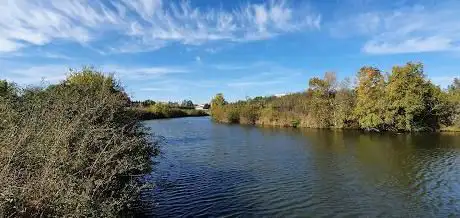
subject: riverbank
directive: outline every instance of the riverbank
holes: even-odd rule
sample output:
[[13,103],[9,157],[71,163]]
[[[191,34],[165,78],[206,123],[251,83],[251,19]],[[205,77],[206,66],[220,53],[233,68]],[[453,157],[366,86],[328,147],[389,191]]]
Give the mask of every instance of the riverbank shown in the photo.
[[404,132],[419,132],[460,131],[460,82],[457,78],[447,89],[442,89],[431,82],[424,74],[423,64],[410,62],[401,66],[394,66],[391,73],[386,75],[377,68],[364,66],[357,73],[356,86],[352,86],[349,80],[337,81],[335,73],[326,72],[324,78],[311,78],[308,83],[310,87],[305,91],[288,94],[281,96],[259,97],[231,103],[227,102],[221,93],[216,95],[211,103],[211,115],[214,121],[228,123],[245,124],[267,126],[296,127],[328,129],[357,129],[377,131]]
[[133,110],[135,110],[141,120],[145,120],[164,119],[176,118],[191,117],[200,117],[209,116],[209,114],[207,110],[185,109],[177,109],[173,108],[167,111],[153,111],[148,108],[136,108]]
[[444,127],[443,129],[442,127],[440,131],[443,132],[460,132],[460,127]]

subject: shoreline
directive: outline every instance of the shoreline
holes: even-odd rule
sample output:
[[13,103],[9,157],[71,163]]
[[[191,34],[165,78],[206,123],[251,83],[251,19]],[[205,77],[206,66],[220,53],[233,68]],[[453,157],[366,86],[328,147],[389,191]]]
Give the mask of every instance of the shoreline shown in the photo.
[[400,132],[402,131],[380,130],[368,130],[360,128],[355,128],[351,127],[345,128],[337,128],[331,127],[327,128],[309,127],[300,125],[296,126],[292,125],[285,125],[267,124],[257,123],[253,124],[249,123],[243,123],[239,122],[237,123],[214,120],[211,115],[208,116],[211,117],[211,121],[217,123],[231,125],[236,125],[249,126],[261,128],[269,128],[292,129],[307,129],[320,130],[343,131],[358,131],[366,133],[386,133],[403,134],[408,133],[412,134],[421,133],[460,133],[460,128],[456,127],[444,127],[434,131],[406,131]]

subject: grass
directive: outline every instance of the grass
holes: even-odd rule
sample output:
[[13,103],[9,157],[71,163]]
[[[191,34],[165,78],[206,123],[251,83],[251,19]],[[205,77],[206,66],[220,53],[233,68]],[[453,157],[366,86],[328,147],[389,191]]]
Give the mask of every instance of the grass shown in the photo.
[[460,132],[460,127],[452,126],[448,127],[441,128],[441,132]]

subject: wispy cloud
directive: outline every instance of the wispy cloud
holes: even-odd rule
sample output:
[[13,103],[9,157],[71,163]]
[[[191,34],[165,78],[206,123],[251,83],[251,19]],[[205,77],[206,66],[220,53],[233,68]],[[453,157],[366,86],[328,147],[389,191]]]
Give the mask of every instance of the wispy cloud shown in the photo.
[[[20,66],[12,68],[13,69],[4,70],[0,76],[8,80],[16,82],[23,85],[36,84],[43,82],[55,83],[64,79],[69,72],[69,69],[79,69],[79,66],[54,65],[50,64],[51,65],[25,66]],[[186,73],[190,71],[183,68],[177,67],[160,66],[154,67],[130,66],[106,65],[95,68],[103,72],[112,73],[117,77],[124,81],[157,79],[171,74]]]
[[59,81],[64,79],[70,68],[62,65],[44,65],[41,66],[20,67],[3,71],[2,77],[8,80],[16,82],[22,85],[38,84],[38,83],[42,82],[55,83]]
[[99,68],[105,72],[112,72],[118,77],[129,80],[141,80],[152,79],[171,74],[176,74],[187,73],[191,71],[181,67],[173,67],[165,66],[151,67],[127,66],[109,65],[105,65]]
[[[194,7],[190,1],[177,2],[158,0],[124,0],[105,2],[85,0],[38,0],[34,1],[24,0],[0,1],[0,52],[13,52],[29,46],[43,46],[58,40],[79,43],[83,45],[89,45],[106,52],[137,52],[157,49],[175,43],[197,45],[214,41],[223,41],[244,42],[271,38],[281,34],[309,29],[316,29],[320,28],[321,17],[304,7],[296,7],[283,0],[274,0],[261,4],[249,4],[241,5],[228,9],[212,9]],[[107,36],[112,36],[109,40],[115,40],[120,47],[107,46],[104,42]]]
[[458,22],[458,15],[460,12],[460,2],[456,1],[442,1],[435,4],[427,5],[418,5],[387,11],[377,11],[367,12],[355,15],[338,22],[332,29],[333,35],[361,35],[369,38],[362,48],[363,52],[371,54],[385,54],[408,53],[422,52],[451,51],[460,49],[460,26]]

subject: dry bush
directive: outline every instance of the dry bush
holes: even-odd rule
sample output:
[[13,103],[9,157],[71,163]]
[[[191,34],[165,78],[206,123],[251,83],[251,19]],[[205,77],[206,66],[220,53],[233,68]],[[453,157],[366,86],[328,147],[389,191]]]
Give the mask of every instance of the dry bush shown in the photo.
[[78,217],[83,216],[100,217],[115,216],[130,206],[143,186],[141,179],[152,170],[152,158],[158,154],[158,147],[151,139],[147,131],[136,118],[135,114],[128,109],[129,99],[112,78],[88,69],[69,75],[67,80],[57,85],[42,89],[27,89],[14,97],[0,96],[0,217],[15,216],[25,217],[38,216]]

